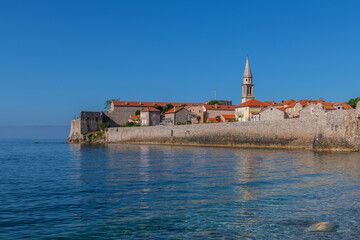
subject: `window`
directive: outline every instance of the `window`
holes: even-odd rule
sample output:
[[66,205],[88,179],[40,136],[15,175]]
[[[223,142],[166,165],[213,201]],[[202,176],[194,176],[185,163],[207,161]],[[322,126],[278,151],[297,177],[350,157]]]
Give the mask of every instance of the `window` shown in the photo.
[[314,108],[312,106],[310,110],[311,114],[314,114]]
[[201,113],[201,110],[198,110],[199,113]]

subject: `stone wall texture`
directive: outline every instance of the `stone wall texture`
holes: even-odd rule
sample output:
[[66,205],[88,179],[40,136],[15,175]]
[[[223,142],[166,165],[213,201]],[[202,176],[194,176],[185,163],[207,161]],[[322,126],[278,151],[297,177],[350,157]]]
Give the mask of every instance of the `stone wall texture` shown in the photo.
[[[359,151],[360,147],[360,121],[359,110],[335,110],[330,111],[319,117],[304,119],[299,118],[295,119],[288,119],[269,121],[247,122],[238,122],[203,124],[164,126],[122,127],[113,127],[106,130],[106,142],[111,143],[167,144],[190,145],[215,146],[250,147],[298,148],[302,148],[318,150],[342,150]],[[73,120],[69,137],[69,142],[81,142],[83,137],[81,132],[80,119]]]
[[85,134],[91,132],[98,131],[100,130],[100,126],[103,122],[103,112],[96,112],[82,111],[80,114],[80,132],[81,134]]
[[300,119],[287,119],[275,121],[244,122],[226,123],[203,124],[172,126],[160,126],[129,128],[110,128],[106,133],[108,143],[129,143],[162,144],[197,145],[247,147],[264,147],[287,148],[303,148],[321,150],[349,150],[358,151],[360,147],[359,119],[356,118],[353,110],[350,111],[334,111],[327,114],[325,118],[321,119],[302,120]]

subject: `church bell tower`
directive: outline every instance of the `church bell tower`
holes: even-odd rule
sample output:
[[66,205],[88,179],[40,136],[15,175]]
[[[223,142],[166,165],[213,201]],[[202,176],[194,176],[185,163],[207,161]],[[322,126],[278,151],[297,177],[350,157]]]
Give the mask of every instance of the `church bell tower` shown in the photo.
[[249,63],[249,61],[248,56],[247,59],[244,74],[243,78],[242,93],[242,103],[243,103],[249,100],[254,99],[253,88],[254,88],[254,84],[252,84],[252,75]]

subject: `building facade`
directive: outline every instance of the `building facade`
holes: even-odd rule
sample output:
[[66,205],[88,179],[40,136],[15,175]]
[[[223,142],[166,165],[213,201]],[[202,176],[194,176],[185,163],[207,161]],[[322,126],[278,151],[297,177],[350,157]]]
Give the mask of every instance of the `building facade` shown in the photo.
[[235,106],[235,116],[237,121],[242,122],[251,121],[252,119],[253,114],[260,112],[263,109],[269,106],[269,105],[263,102],[256,100],[255,98],[244,103]]
[[178,108],[174,107],[174,108],[165,113],[165,116],[164,121],[166,125],[171,125],[184,124],[191,123],[191,112],[188,110],[184,108]]
[[140,122],[142,126],[148,126],[159,125],[160,121],[160,114],[161,112],[159,110],[152,107],[148,107],[141,111],[140,116]]
[[258,115],[259,115],[259,120],[262,121],[269,121],[282,120],[288,117],[284,110],[281,110],[273,106],[270,106],[260,111]]

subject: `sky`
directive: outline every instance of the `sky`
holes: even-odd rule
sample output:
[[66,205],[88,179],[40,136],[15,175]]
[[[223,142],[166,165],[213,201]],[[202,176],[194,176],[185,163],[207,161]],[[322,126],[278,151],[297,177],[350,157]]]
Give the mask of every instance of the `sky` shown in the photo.
[[116,98],[121,100],[195,102],[203,102],[214,98],[214,89],[217,88],[217,99],[232,100],[235,105],[241,103],[241,85],[246,59],[248,55],[253,76],[255,98],[262,101],[271,100],[280,101],[288,99],[322,99],[330,101],[345,101],[360,96],[360,13],[360,1],[208,1],[155,1],[73,1],[0,0],[0,7],[0,138],[66,138],[70,130],[70,121],[79,115],[80,111],[101,111],[106,100]]

